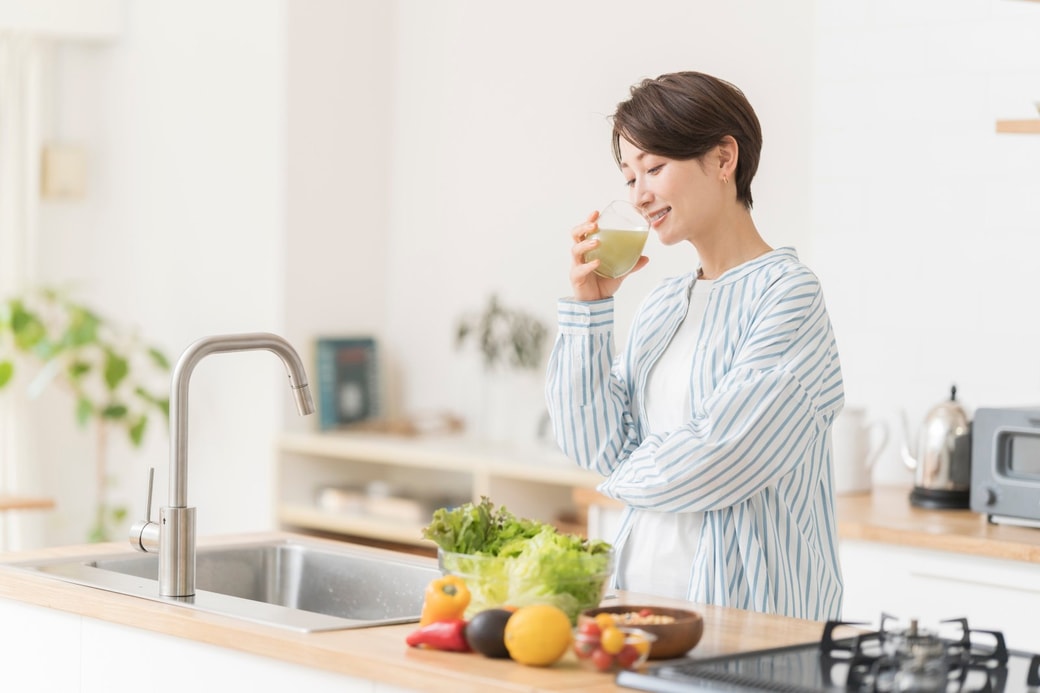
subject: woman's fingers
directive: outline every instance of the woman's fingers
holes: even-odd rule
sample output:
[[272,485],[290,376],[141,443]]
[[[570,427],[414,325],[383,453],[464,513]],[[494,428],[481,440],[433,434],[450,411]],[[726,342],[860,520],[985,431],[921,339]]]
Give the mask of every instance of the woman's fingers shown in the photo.
[[585,240],[589,234],[593,233],[597,229],[596,221],[599,215],[599,211],[594,211],[588,216],[584,222],[572,228],[571,233],[572,239],[576,244]]

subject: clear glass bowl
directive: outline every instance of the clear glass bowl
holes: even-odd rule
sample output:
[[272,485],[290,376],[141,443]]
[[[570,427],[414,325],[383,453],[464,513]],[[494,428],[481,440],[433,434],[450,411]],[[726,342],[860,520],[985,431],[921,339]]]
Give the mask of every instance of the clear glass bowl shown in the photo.
[[483,610],[500,607],[519,607],[531,604],[551,604],[563,609],[574,625],[582,611],[599,605],[614,567],[614,550],[595,554],[582,554],[566,559],[570,564],[562,564],[559,556],[547,556],[545,560],[534,563],[527,559],[454,553],[441,550],[438,555],[440,569],[445,574],[452,574],[463,578],[471,594],[471,600],[465,614],[466,619]]
[[591,631],[580,627],[574,630],[572,647],[577,658],[583,667],[604,673],[638,669],[647,663],[652,645],[656,638],[652,633],[634,628],[616,628],[624,634],[623,645],[619,651],[612,653],[605,648],[602,639],[602,632],[598,627]]

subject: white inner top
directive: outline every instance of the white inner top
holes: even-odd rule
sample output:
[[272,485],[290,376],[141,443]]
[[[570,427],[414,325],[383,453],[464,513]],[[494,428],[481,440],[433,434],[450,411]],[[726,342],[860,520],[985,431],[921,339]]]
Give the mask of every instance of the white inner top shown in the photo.
[[[634,513],[629,538],[619,556],[618,585],[622,589],[681,599],[686,599],[689,592],[702,518],[701,512],[676,513],[641,510]],[[681,428],[691,420],[691,374],[698,336],[713,281],[700,279],[695,284],[687,314],[662,356],[654,366],[649,378],[644,401],[651,432],[661,434]],[[654,537],[652,542],[630,539]]]

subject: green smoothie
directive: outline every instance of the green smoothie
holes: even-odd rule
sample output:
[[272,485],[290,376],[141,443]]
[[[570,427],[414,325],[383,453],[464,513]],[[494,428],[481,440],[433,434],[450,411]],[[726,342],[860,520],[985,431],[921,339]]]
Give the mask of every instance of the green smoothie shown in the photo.
[[635,265],[641,255],[648,236],[648,230],[622,230],[602,228],[590,236],[600,238],[600,245],[585,254],[585,262],[600,258],[600,265],[595,271],[598,275],[610,278],[616,278],[630,271]]

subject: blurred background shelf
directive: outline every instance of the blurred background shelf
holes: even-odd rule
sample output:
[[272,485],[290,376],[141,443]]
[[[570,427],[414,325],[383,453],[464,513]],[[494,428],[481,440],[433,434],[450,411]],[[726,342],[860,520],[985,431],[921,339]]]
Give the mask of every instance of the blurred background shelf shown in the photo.
[[1023,134],[1040,134],[1040,117],[1033,119],[1001,120],[996,121],[996,133]]
[[286,434],[278,442],[276,515],[284,529],[304,530],[434,552],[435,547],[420,535],[436,508],[478,501],[484,496],[518,516],[551,523],[569,533],[586,534],[586,510],[572,497],[575,488],[594,489],[603,479],[597,474],[580,469],[555,448],[542,443],[518,444],[485,442],[461,435],[401,436],[369,433]]
[[420,524],[383,518],[344,514],[322,509],[313,505],[284,503],[279,506],[278,520],[285,525],[306,530],[318,530],[322,532],[349,536],[370,538],[377,541],[426,547],[430,547],[430,543],[422,538],[422,529],[425,523]]
[[11,510],[49,509],[54,507],[54,500],[49,498],[20,496],[0,494],[0,512]]

